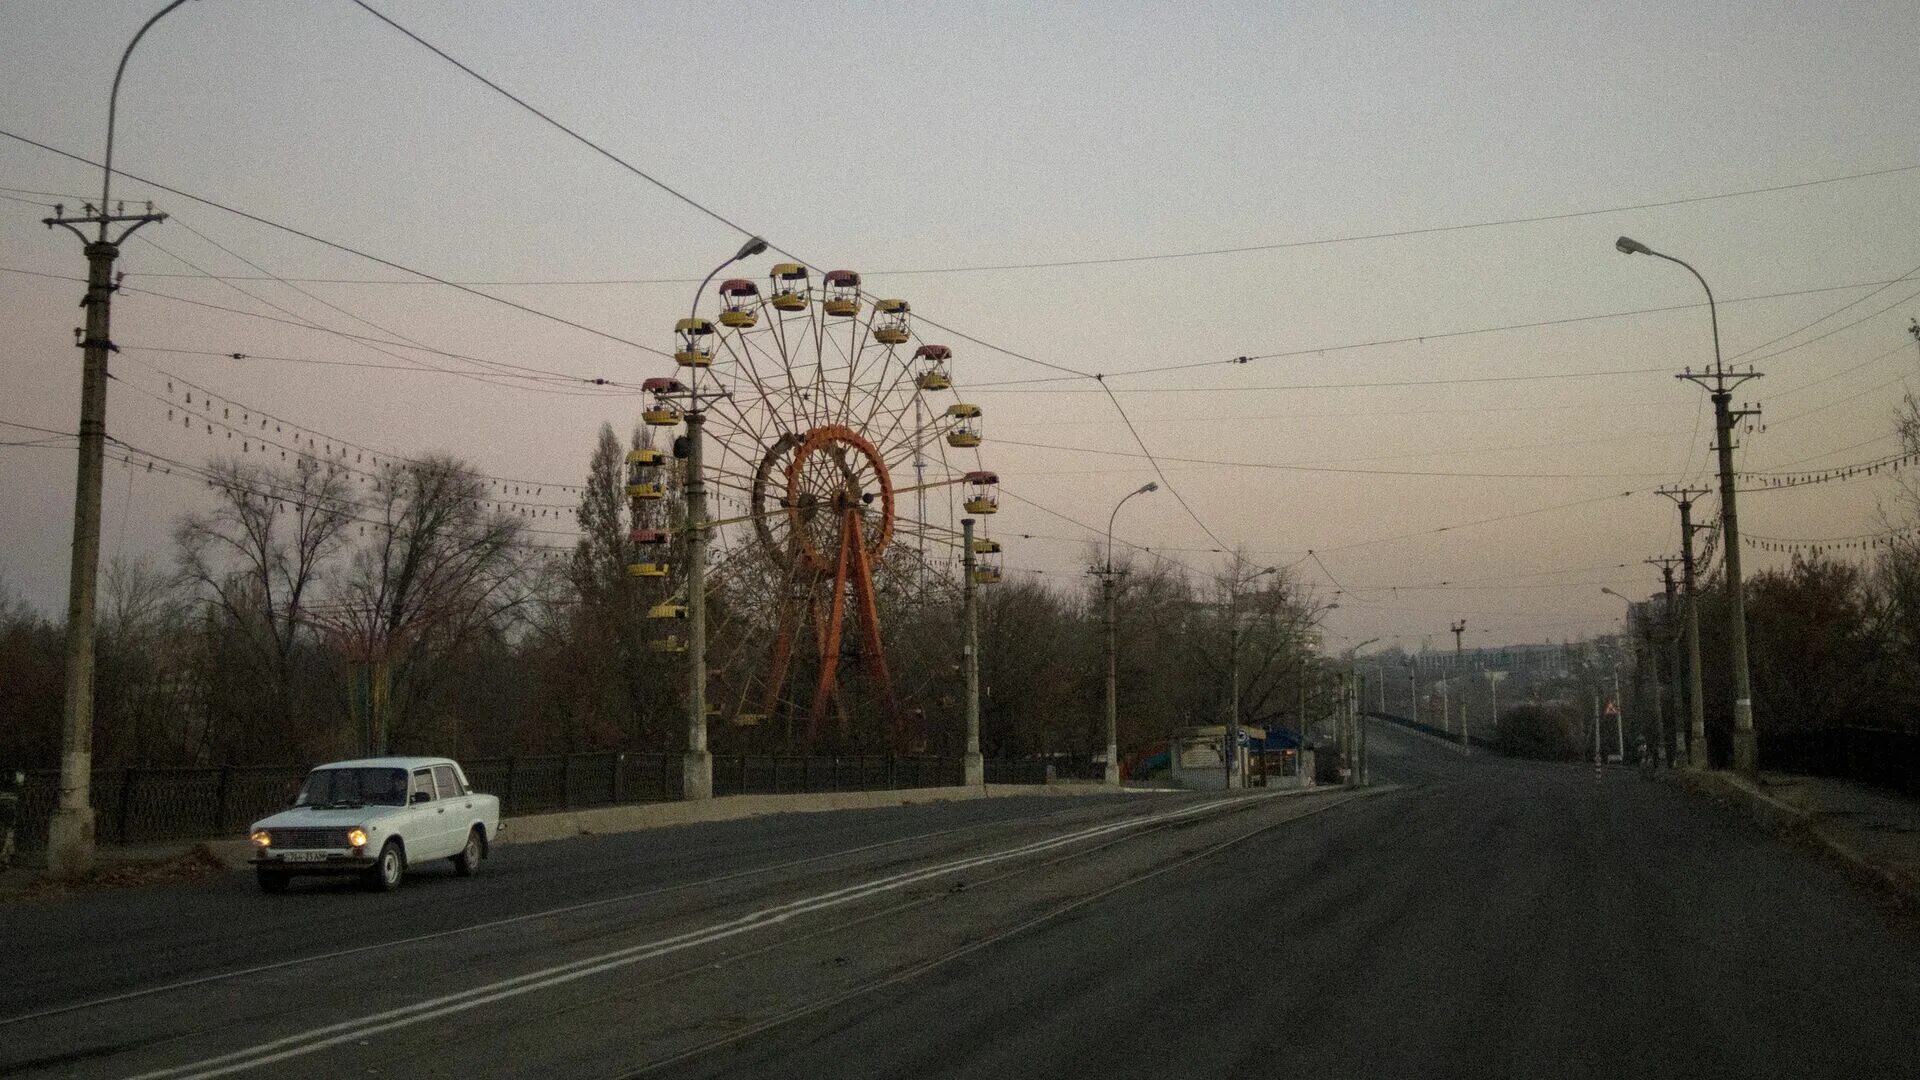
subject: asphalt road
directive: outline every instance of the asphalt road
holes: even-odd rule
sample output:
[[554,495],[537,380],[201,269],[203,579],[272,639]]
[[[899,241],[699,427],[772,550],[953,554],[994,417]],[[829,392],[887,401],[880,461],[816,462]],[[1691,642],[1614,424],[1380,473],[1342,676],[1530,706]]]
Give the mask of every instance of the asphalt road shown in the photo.
[[196,1078],[220,1075],[465,1077],[778,1076],[1460,1076],[1913,1077],[1920,1067],[1920,942],[1833,872],[1693,796],[1631,774],[1462,757],[1416,736],[1375,730],[1377,790],[1296,795],[1156,795],[998,800],[769,818],[501,849],[474,880],[427,868],[392,896],[311,883],[284,897],[259,896],[246,877],[0,906],[0,1076]]

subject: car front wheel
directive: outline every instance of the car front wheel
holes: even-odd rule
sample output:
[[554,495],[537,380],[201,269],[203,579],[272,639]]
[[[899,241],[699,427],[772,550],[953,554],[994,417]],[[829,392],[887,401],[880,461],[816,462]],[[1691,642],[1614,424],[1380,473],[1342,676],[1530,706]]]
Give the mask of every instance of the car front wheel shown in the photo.
[[374,866],[366,872],[365,883],[370,890],[385,892],[392,891],[400,885],[405,869],[405,858],[397,841],[389,840],[382,849]]
[[452,861],[457,874],[461,876],[471,876],[476,872],[485,856],[485,846],[478,826],[470,830],[465,846],[459,854],[453,857]]

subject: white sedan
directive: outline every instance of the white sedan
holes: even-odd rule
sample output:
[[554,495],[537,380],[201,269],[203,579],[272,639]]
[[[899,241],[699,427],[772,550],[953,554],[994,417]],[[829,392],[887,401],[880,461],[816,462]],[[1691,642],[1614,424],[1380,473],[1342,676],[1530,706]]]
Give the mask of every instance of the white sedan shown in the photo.
[[474,792],[459,765],[447,758],[393,757],[339,762],[317,767],[308,774],[291,808],[252,825],[253,863],[263,892],[283,893],[293,875],[356,874],[370,888],[386,892],[398,887],[408,867],[441,858],[450,859],[459,875],[475,873],[500,829],[498,798]]

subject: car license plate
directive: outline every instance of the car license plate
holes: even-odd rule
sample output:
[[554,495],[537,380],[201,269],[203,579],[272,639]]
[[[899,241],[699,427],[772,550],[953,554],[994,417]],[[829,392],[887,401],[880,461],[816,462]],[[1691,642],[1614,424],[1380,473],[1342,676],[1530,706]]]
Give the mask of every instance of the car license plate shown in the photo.
[[296,851],[283,853],[281,857],[283,861],[292,862],[314,862],[323,861],[326,857],[325,852],[313,851]]

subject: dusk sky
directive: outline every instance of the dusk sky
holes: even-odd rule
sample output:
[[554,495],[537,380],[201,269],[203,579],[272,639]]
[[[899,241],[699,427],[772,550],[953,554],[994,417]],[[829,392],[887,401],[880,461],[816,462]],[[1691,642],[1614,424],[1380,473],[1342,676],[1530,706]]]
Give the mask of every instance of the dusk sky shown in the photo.
[[[1919,97],[1912,85],[1920,8],[1910,0],[1853,3],[848,5],[370,0],[372,6],[678,192],[816,266],[860,269],[869,288],[973,339],[919,325],[920,340],[950,344],[960,396],[986,410],[984,460],[1003,478],[1006,567],[1076,589],[1116,500],[1151,479],[1177,490],[1133,499],[1115,529],[1120,540],[1207,573],[1222,565],[1212,535],[1264,565],[1289,566],[1327,602],[1330,650],[1378,637],[1416,650],[1465,617],[1469,646],[1579,638],[1616,626],[1624,607],[1600,588],[1644,597],[1660,580],[1641,560],[1677,551],[1677,516],[1655,487],[1708,477],[1712,417],[1705,393],[1672,374],[1713,361],[1705,295],[1680,266],[1614,251],[1621,233],[1693,263],[1716,291],[1725,357],[1766,373],[1736,395],[1765,409],[1739,453],[1746,472],[1816,472],[1896,455],[1892,418],[1920,358]],[[122,95],[116,163],[127,172],[458,282],[662,350],[697,281],[745,237],[544,124],[346,0],[195,0],[162,21],[133,54]],[[233,448],[165,418],[184,385],[322,437],[402,455],[447,450],[492,476],[576,485],[600,424],[630,428],[643,400],[622,389],[423,372],[393,352],[474,374],[472,358],[630,384],[674,371],[662,357],[362,260],[129,179],[114,194],[169,213],[123,249],[108,433],[150,454],[199,463]],[[0,136],[0,423],[0,581],[51,615],[64,607],[74,461],[78,419],[81,245],[40,219],[98,195],[100,170]],[[0,129],[97,162],[118,53],[160,0],[0,3]],[[1873,536],[1899,521],[1895,473],[1744,496],[1743,529],[1773,545]],[[206,498],[204,484],[108,462],[102,556],[168,558],[172,521]],[[1155,465],[1098,383],[1032,361],[1103,375]],[[1757,547],[1743,552],[1750,573],[1790,557]],[[557,515],[541,539],[564,544],[569,524]],[[773,252],[742,268],[764,279]]]

